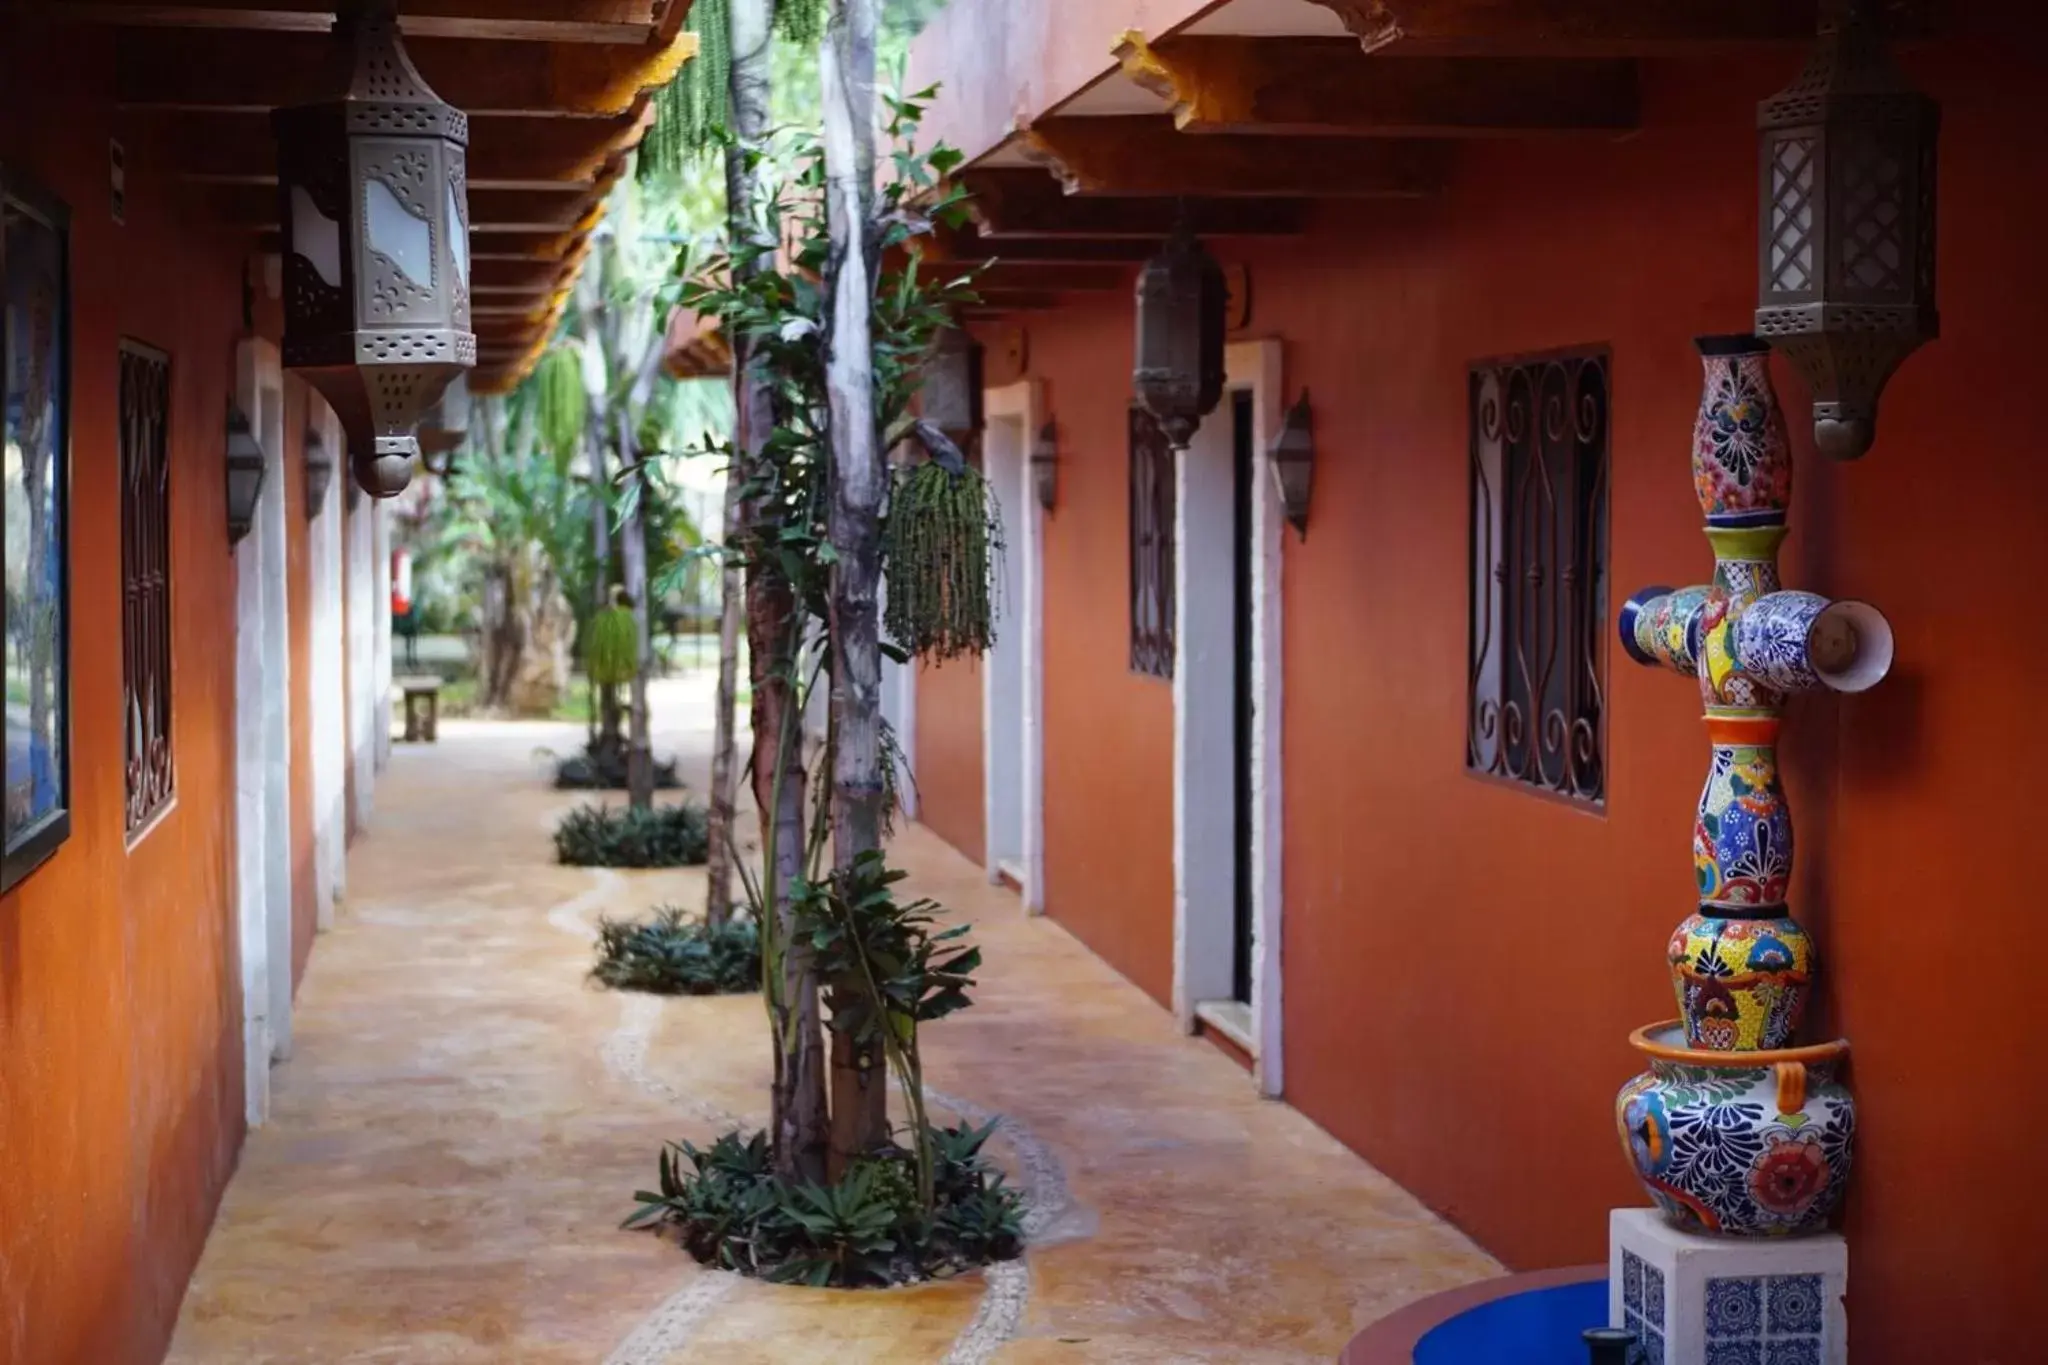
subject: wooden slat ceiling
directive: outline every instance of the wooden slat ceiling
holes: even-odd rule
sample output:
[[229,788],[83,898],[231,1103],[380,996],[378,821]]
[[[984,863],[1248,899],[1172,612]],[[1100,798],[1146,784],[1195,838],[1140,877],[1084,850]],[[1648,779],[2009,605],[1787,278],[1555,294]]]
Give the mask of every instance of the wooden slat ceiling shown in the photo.
[[[971,161],[961,173],[977,227],[942,240],[929,254],[962,266],[993,261],[1020,308],[1104,284],[1103,270],[1150,254],[1184,204],[1205,236],[1299,232],[1313,200],[1427,196],[1441,186],[1461,146],[1477,138],[1621,138],[1639,127],[1638,59],[1733,48],[1758,51],[1791,74],[1815,32],[1818,0],[1226,0],[1172,31],[1150,36],[1132,31],[1105,57],[1105,74]],[[1929,0],[1885,0],[1895,35],[1925,36]],[[1006,311],[1008,294],[994,294],[977,314]]]
[[[681,31],[691,0],[398,0],[409,53],[436,94],[470,115],[469,181],[479,366],[471,382],[477,392],[503,391],[524,377],[553,333],[609,191],[653,120],[652,96],[695,51],[695,38]],[[30,13],[47,21],[115,26],[116,98],[144,131],[140,151],[199,188],[228,223],[276,249],[276,157],[267,114],[275,106],[318,101],[336,90],[331,31],[335,0],[214,0],[205,4],[148,3],[144,0],[19,0]]]

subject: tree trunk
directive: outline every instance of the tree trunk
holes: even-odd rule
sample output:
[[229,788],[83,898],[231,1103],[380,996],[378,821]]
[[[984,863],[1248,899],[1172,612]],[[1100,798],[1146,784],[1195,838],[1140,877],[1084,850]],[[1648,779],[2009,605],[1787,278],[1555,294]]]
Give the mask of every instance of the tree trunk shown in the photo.
[[629,805],[636,810],[652,810],[654,789],[648,697],[648,679],[652,662],[648,569],[646,549],[646,483],[628,413],[622,408],[616,418],[621,464],[630,485],[621,530],[623,568],[626,591],[632,606],[636,629],[636,665],[630,689],[630,715],[627,766]]
[[[772,0],[730,0],[730,96],[732,129],[738,145],[726,152],[729,239],[736,241],[752,230],[759,183],[746,152],[759,147],[767,135],[770,115]],[[742,575],[728,560],[720,571],[719,671],[716,691],[709,817],[707,920],[723,924],[730,915],[736,799],[736,695],[738,642],[743,611]],[[736,355],[734,373],[737,426],[765,432],[772,422],[769,382],[758,364],[742,364]],[[729,554],[738,544],[742,512],[738,466],[728,474],[722,513],[722,543]]]
[[789,887],[805,868],[805,776],[801,714],[796,684],[799,609],[787,584],[766,567],[750,566],[747,572],[748,626],[752,677],[753,789],[761,823],[765,882],[773,881],[774,938],[780,946],[780,978],[769,1006],[776,1044],[772,1134],[778,1172],[789,1178],[817,1181],[824,1179],[828,1141],[824,1059],[819,998],[812,951],[796,933]]
[[[612,556],[610,478],[603,414],[593,402],[587,413],[585,438],[591,465],[594,570],[591,610],[598,613],[610,606]],[[622,746],[619,698],[615,685],[598,687],[597,729],[591,746],[594,758],[603,753],[615,753]]]
[[[871,317],[878,260],[869,230],[874,205],[876,0],[836,0],[820,55],[829,235],[827,373],[833,478],[829,528],[836,555],[831,575],[830,612],[835,743],[832,815],[835,865],[843,869],[880,847],[883,804],[878,597],[881,563],[879,522],[887,475],[875,422]],[[835,1177],[850,1160],[888,1140],[886,1064],[881,1043],[834,1035],[832,1162]]]

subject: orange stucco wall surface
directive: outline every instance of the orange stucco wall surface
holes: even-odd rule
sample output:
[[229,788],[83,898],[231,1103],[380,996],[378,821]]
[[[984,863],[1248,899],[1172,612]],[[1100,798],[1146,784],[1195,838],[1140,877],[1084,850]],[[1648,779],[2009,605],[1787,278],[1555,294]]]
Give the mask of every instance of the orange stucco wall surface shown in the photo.
[[[1317,465],[1310,535],[1284,544],[1284,1055],[1287,1098],[1519,1269],[1603,1260],[1607,1208],[1642,1204],[1610,1117],[1614,1093],[1638,1067],[1627,1032],[1675,1013],[1663,953],[1671,929],[1694,905],[1688,834],[1708,758],[1696,687],[1635,665],[1607,638],[1606,807],[1580,810],[1465,772],[1469,551],[1466,372],[1470,361],[1598,343],[1612,349],[1610,611],[1640,585],[1704,581],[1712,567],[1686,465],[1701,376],[1691,337],[1747,329],[1755,302],[1755,103],[1790,78],[1798,57],[1783,57],[1646,63],[1644,131],[1626,140],[1465,145],[1449,192],[1422,202],[1324,205],[1309,235],[1282,243],[1216,242],[1217,255],[1251,266],[1254,335],[1283,339],[1287,396],[1313,395]],[[2048,1056],[2034,1043],[2039,893],[2034,872],[2048,733],[2034,721],[2048,650],[2034,620],[2048,556],[2041,425],[2027,419],[2048,269],[2036,240],[2048,183],[2031,172],[2048,119],[2039,63],[1956,40],[1912,51],[1906,65],[1942,103],[1941,340],[1914,356],[1887,391],[1877,449],[1854,467],[1825,464],[1807,441],[1804,386],[1778,369],[1799,451],[1787,585],[1875,602],[1897,630],[1898,663],[1876,691],[1795,701],[1783,756],[1800,839],[1794,907],[1824,955],[1813,1036],[1849,1036],[1862,1126],[1846,1216],[1858,1365],[2035,1360],[2048,1188],[2029,1175],[2048,1115]],[[1124,417],[1132,342],[1128,293],[1021,318],[1062,439],[1060,505],[1045,524],[1046,895],[1049,912],[1162,1002],[1172,990],[1171,690],[1128,671]],[[930,690],[920,693],[920,730],[945,731]]]
[[983,729],[983,684],[979,661],[971,657],[934,665],[920,665],[916,684],[919,704],[916,720],[916,752],[911,756],[921,820],[954,847],[978,864],[985,859],[985,813]]
[[[159,1360],[241,1137],[240,1011],[231,887],[234,653],[234,571],[226,537],[221,461],[235,336],[240,322],[240,259],[231,238],[201,236],[191,209],[173,203],[159,169],[129,160],[125,227],[111,221],[108,138],[135,139],[87,74],[112,72],[111,44],[90,30],[69,32],[59,52],[34,39],[11,38],[0,50],[0,156],[68,201],[72,211],[71,573],[72,835],[56,855],[0,901],[0,1309],[0,1365],[142,1365]],[[172,559],[176,805],[131,849],[125,848],[117,344],[126,335],[171,355]]]

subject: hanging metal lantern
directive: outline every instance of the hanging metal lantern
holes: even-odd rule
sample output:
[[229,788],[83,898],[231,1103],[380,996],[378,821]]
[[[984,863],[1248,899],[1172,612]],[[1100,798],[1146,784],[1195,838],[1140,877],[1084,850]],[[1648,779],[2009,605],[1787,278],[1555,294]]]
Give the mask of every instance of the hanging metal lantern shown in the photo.
[[317,428],[308,428],[304,436],[305,514],[309,521],[317,518],[324,510],[335,467],[334,453],[328,450],[323,436]]
[[438,477],[449,478],[455,470],[454,454],[467,440],[470,415],[470,401],[466,378],[458,376],[420,420],[418,433],[423,465]]
[[1305,391],[1285,417],[1282,428],[1269,450],[1269,460],[1284,517],[1304,542],[1310,506],[1315,458],[1312,428],[1312,411],[1308,395]]
[[1224,271],[1199,242],[1184,214],[1162,253],[1144,266],[1137,284],[1137,348],[1134,375],[1135,396],[1142,407],[1155,418],[1175,449],[1185,449],[1202,420],[1219,404],[1225,383],[1224,339],[1228,288]]
[[225,484],[229,545],[238,544],[251,530],[265,478],[266,457],[247,417],[231,399],[226,423]]
[[325,103],[278,110],[272,115],[278,146],[285,294],[284,365],[305,375],[343,422],[357,483],[374,496],[390,497],[405,489],[419,448],[415,424],[451,380],[476,364],[476,341],[470,329],[468,214],[466,195],[467,116],[438,99],[423,81],[401,44],[392,0],[366,0],[337,19],[336,36],[354,62],[346,95]]
[[1888,379],[1913,350],[1939,334],[1935,284],[1937,103],[1909,86],[1884,49],[1874,0],[1825,0],[1818,49],[1796,82],[1760,106],[1761,233],[1756,331],[1786,355],[1813,389],[1816,445],[1832,457],[1851,460],[1867,452],[1874,439],[1879,398]]
[[970,451],[983,425],[983,350],[964,330],[949,327],[937,333],[927,360],[920,395],[921,415],[966,451]]

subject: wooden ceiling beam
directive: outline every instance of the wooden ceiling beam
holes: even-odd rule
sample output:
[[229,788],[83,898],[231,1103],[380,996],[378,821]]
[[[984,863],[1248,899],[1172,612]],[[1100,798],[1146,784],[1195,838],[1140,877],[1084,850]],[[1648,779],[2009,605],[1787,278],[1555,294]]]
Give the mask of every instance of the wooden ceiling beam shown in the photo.
[[[657,37],[662,20],[670,10],[688,11],[688,0],[673,0],[666,6],[654,0],[399,0],[401,30],[409,36],[475,38],[511,41],[639,45]],[[333,0],[213,0],[198,4],[163,3],[159,0],[21,0],[24,10],[47,20],[146,28],[229,29],[324,34],[332,28],[336,7]]]
[[[1124,198],[1067,196],[1051,175],[1033,169],[994,169],[967,172],[962,179],[973,197],[968,207],[980,226],[980,238],[1007,244],[1010,238],[1099,239],[1157,242],[1172,231],[1181,206],[1163,197]],[[1294,235],[1303,231],[1307,206],[1302,200],[1190,199],[1184,204],[1195,230],[1212,236],[1259,236]]]
[[[1697,53],[1708,48],[1782,43],[1809,44],[1816,30],[1818,0],[1573,0],[1569,3],[1530,3],[1526,0],[1310,0],[1334,12],[1367,51],[1394,55],[1635,57]],[[1885,0],[1897,14],[1895,32],[1904,37],[1925,27],[1927,0]]]
[[936,264],[946,262],[977,263],[987,261],[1057,265],[1123,264],[1144,262],[1157,253],[1158,241],[1143,238],[1094,240],[1057,238],[1039,239],[992,239],[970,230],[935,236],[926,242],[926,257]]
[[[696,50],[696,35],[683,32],[667,45],[624,46],[517,44],[482,39],[421,38],[406,45],[421,74],[440,97],[475,118],[508,113],[614,117],[640,112],[643,94],[664,85]],[[127,108],[199,111],[261,111],[313,101],[340,89],[332,37],[319,33],[174,30],[159,32],[124,31],[116,41],[117,101]]]
[[956,273],[975,272],[968,288],[978,295],[986,296],[1016,289],[1085,292],[1116,290],[1129,287],[1133,273],[1126,266],[1111,264],[1071,264],[993,259],[983,263],[961,263],[950,271],[942,267],[936,274],[950,278]]
[[1053,290],[1006,290],[986,295],[961,311],[969,320],[991,317],[1019,311],[1050,311],[1058,308],[1062,301],[1061,292]]
[[[494,118],[474,123],[467,159],[467,182],[474,188],[538,188],[553,184],[592,186],[609,169],[614,170],[640,136],[642,120],[629,114],[607,119],[568,119],[540,116]],[[148,121],[144,134],[147,152],[182,178],[208,183],[274,184],[276,180],[276,142],[268,119],[245,113],[202,112],[165,115]]]
[[1073,195],[1362,198],[1419,197],[1441,187],[1447,167],[1441,143],[1371,139],[1295,138],[1219,134],[1194,138],[1177,132],[1170,117],[1142,116],[1052,118],[1038,121],[1025,134],[1027,155],[1057,174],[1068,193]]
[[473,289],[480,294],[488,289],[523,289],[538,292],[550,292],[562,282],[563,266],[560,261],[551,259],[506,259],[498,255],[489,259],[472,256],[471,277]]
[[1206,36],[1173,37],[1155,45],[1131,31],[1115,49],[1127,78],[1170,102],[1175,127],[1188,133],[1311,136],[1458,137],[1584,132],[1613,133],[1638,127],[1639,104],[1634,63],[1612,59],[1411,57],[1400,61],[1373,61],[1348,39],[1271,39]]

